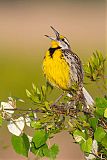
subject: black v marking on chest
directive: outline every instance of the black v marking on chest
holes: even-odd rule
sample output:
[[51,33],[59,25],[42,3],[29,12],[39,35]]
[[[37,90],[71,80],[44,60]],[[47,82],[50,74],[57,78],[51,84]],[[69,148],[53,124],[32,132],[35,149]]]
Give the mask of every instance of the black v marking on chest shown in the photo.
[[49,52],[51,57],[53,57],[53,55],[56,50],[62,48],[59,46],[55,48],[49,48]]

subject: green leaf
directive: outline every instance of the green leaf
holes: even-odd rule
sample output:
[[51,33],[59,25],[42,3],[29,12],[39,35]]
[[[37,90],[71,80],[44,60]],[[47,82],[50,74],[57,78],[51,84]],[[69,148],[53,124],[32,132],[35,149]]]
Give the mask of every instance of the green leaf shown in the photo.
[[[31,92],[29,92],[26,88],[26,93],[29,98],[34,102],[36,103],[40,103],[41,102],[40,99],[41,101],[40,96],[41,96],[40,93],[39,89],[35,86],[34,85],[35,84],[31,84],[33,85],[33,91]],[[35,92],[35,90],[36,90],[36,91]]]
[[34,83],[32,83],[32,87],[35,92],[37,91],[37,88]]
[[44,96],[46,96],[46,86],[44,84],[41,88],[42,94]]
[[93,73],[92,75],[94,82],[97,78],[97,77],[96,73]]
[[55,158],[56,160],[56,157],[59,152],[59,150],[58,145],[54,144],[50,149],[50,159],[54,160]]
[[40,99],[38,95],[31,95],[31,100],[36,103],[40,103]]
[[87,140],[81,143],[81,147],[82,151],[90,153],[92,148],[92,138],[88,138]]
[[35,86],[34,82],[32,85],[33,91],[36,96],[41,94],[39,88],[36,86]]
[[36,94],[39,96],[41,94],[39,88],[36,88]]
[[101,143],[106,149],[107,147],[107,132],[106,134],[102,140]]
[[36,147],[37,148],[38,148],[45,144],[48,138],[48,133],[44,130],[37,130],[37,132],[36,130],[33,138],[33,141]]
[[28,153],[30,145],[28,137],[27,138],[26,134],[24,134],[21,136],[12,135],[12,143],[13,147],[16,152],[17,153],[22,155],[28,157]]
[[106,133],[102,127],[97,127],[94,134],[94,140],[95,138],[98,142],[102,142],[101,141],[104,137]]
[[44,103],[47,110],[51,110],[49,103],[50,102],[45,101]]
[[29,97],[31,97],[31,93],[26,89],[26,93],[27,97],[31,98]]
[[46,82],[47,93],[51,94],[50,93],[52,92],[53,88],[53,86],[48,82]]
[[104,117],[107,118],[107,107],[104,112]]
[[36,147],[34,143],[31,143],[31,152],[33,153],[38,157],[42,157],[47,156],[43,153],[47,150],[48,153],[48,148],[47,144],[42,145],[41,147],[37,148]]
[[43,128],[42,127],[42,126],[41,122],[37,121],[38,122],[34,121],[31,121],[31,127],[37,129]]
[[104,114],[104,112],[107,107],[107,100],[104,98],[96,98],[96,111],[98,115],[103,116]]
[[96,130],[96,127],[98,123],[98,118],[97,117],[95,118],[90,118],[89,121],[91,127],[95,130]]
[[104,77],[104,65],[106,58],[104,58],[101,52],[97,51],[95,52],[94,52],[92,57],[90,58],[88,62],[85,66],[84,69],[87,77],[91,79],[89,80],[95,81],[100,78],[102,78],[103,75]]
[[80,141],[85,140],[86,136],[85,138],[85,133],[77,129],[77,130],[74,131],[73,135],[76,142],[82,142]]
[[55,144],[54,143],[50,149],[46,148],[43,150],[43,152],[46,157],[50,158],[50,160],[55,160],[58,153],[59,153],[59,149],[58,145]]
[[0,126],[2,126],[2,115],[0,113]]

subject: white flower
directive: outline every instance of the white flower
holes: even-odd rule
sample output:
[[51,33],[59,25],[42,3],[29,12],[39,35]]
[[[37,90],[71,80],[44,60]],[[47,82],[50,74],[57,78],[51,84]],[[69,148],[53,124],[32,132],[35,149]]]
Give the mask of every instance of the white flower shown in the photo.
[[9,103],[5,102],[1,102],[1,105],[0,110],[1,110],[6,113],[11,115],[12,114],[14,113],[14,107]]
[[25,124],[24,118],[22,117],[17,118],[19,119],[10,120],[9,124],[7,125],[9,132],[10,132],[15,135],[18,136],[21,134],[24,128]]
[[29,140],[29,142],[32,142],[32,138],[34,137],[28,135],[27,136]]
[[84,158],[86,158],[86,160],[92,160],[96,158],[93,154],[89,154],[89,156]]
[[98,155],[98,145],[96,140],[93,140],[92,149],[92,153],[95,153],[93,154]]
[[[29,127],[30,127],[31,119],[28,114],[27,114],[25,118],[26,125]],[[37,118],[37,116],[35,112],[33,113],[34,119],[35,121]]]
[[72,94],[68,93],[67,92],[67,96],[71,98],[72,98]]
[[37,115],[34,111],[34,119],[37,119]]

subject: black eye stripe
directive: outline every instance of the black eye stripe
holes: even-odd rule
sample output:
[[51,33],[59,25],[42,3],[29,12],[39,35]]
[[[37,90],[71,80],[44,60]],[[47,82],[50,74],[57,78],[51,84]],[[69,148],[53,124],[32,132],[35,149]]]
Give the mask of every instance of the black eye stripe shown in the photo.
[[68,46],[70,45],[66,42],[64,38],[61,40]]

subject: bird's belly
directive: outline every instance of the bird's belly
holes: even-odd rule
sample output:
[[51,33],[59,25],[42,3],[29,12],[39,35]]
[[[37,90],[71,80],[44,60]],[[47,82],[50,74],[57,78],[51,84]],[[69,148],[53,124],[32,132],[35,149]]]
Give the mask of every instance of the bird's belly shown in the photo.
[[54,58],[48,57],[46,57],[43,62],[43,70],[45,75],[47,79],[51,84],[60,88],[64,90],[69,90],[71,86],[70,70],[70,68],[68,64],[65,60],[64,58],[56,57],[58,58],[52,57]]

